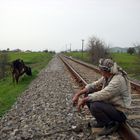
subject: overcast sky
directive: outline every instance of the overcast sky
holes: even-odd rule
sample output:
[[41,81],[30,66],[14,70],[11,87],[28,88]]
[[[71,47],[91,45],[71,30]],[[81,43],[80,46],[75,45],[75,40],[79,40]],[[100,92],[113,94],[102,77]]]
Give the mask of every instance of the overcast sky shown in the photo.
[[89,37],[95,36],[103,40],[108,44],[112,46],[126,47],[130,47],[134,43],[140,43],[140,0],[0,0],[0,50],[10,48],[10,50],[20,48],[18,49],[37,51],[46,49],[50,50],[61,51],[70,48],[70,42],[72,50],[79,49],[81,48],[82,41],[80,40],[85,39],[84,43],[85,47],[88,41]]

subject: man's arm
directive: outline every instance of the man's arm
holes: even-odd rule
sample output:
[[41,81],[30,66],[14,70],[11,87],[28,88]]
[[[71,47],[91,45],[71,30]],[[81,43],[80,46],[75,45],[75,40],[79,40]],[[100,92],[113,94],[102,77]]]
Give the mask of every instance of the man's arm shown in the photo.
[[111,98],[117,96],[119,96],[120,92],[121,88],[122,90],[122,85],[125,81],[123,77],[120,75],[115,75],[111,80],[107,86],[103,89],[99,91],[95,92],[93,93],[95,94],[92,94],[88,95],[89,99],[93,101],[106,101]]
[[89,93],[94,92],[94,91],[98,86],[99,85],[103,82],[103,77],[100,78],[100,79],[90,84],[87,84],[84,89],[81,90],[75,94],[72,100],[74,105],[77,105],[78,103],[79,97],[80,95]]

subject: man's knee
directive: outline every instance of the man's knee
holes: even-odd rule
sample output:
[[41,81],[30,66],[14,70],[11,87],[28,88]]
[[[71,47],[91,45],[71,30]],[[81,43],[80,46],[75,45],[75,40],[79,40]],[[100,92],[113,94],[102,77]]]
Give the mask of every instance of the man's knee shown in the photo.
[[92,102],[91,106],[90,104],[90,109],[93,109],[91,110],[97,111],[101,110],[102,106],[103,106],[102,102],[98,101],[94,101],[96,102]]
[[103,110],[104,106],[104,103],[101,101],[93,101],[95,102],[91,101],[87,101],[86,104],[91,112],[101,112],[99,111]]

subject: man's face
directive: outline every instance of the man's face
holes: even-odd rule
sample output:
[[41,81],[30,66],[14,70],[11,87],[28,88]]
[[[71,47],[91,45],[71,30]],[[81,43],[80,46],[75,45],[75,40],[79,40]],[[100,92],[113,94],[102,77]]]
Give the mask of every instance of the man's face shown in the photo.
[[103,77],[104,76],[106,78],[107,78],[109,74],[110,73],[102,70],[101,70],[100,71]]

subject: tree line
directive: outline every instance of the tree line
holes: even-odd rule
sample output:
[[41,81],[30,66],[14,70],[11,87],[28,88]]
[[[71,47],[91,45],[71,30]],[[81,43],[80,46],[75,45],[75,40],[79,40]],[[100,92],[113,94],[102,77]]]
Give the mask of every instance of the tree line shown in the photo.
[[[97,64],[98,64],[99,59],[102,58],[111,58],[111,54],[110,49],[109,51],[110,46],[108,46],[105,42],[98,38],[94,36],[92,37],[90,37],[87,45],[87,50],[85,50],[89,52],[91,62],[96,65]],[[134,54],[138,54],[139,58],[140,56],[140,44],[134,44],[133,47],[129,47],[127,50],[127,53],[131,55]],[[138,50],[138,52],[136,52],[135,48],[139,49]]]
[[3,51],[1,52],[0,53],[0,79],[4,78],[5,77],[7,73],[6,74],[8,67],[9,69],[8,65],[9,67],[9,56],[7,51]]

